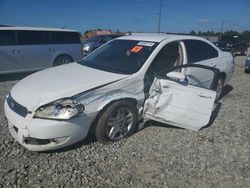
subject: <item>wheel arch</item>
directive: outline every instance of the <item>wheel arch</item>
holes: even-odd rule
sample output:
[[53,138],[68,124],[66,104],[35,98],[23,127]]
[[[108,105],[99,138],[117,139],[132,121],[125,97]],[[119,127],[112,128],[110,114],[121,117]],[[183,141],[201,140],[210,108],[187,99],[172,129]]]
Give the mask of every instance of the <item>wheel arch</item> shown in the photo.
[[54,66],[56,61],[59,57],[66,56],[71,58],[73,62],[74,60],[74,58],[70,55],[66,53],[60,53],[62,54],[57,54],[53,59],[53,66]]
[[226,76],[227,76],[225,72],[220,72],[219,77],[220,75],[220,79],[221,78],[224,80],[226,80]]
[[[88,132],[88,136],[86,137],[93,137],[95,136],[94,131],[95,133],[95,128],[98,120],[108,107],[115,103],[115,102],[122,101],[128,101],[135,105],[138,110],[137,106],[138,102],[137,99],[128,97],[124,97],[126,98],[115,99],[111,100],[112,101],[107,102],[101,106],[101,109],[100,106],[97,114],[92,122]],[[138,112],[139,114],[139,109]]]

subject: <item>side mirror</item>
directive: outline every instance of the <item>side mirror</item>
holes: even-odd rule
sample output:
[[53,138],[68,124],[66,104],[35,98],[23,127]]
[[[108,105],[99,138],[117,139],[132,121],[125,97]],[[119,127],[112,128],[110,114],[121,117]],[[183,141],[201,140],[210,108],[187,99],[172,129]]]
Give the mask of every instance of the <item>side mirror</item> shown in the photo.
[[166,76],[171,79],[180,81],[184,81],[186,77],[184,77],[186,76],[179,72],[169,72],[169,74],[168,72]]

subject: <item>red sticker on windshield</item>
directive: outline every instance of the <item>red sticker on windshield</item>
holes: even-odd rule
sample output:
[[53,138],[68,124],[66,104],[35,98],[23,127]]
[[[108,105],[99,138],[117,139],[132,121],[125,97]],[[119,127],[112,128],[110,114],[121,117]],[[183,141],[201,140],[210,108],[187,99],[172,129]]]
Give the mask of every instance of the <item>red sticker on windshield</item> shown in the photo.
[[140,46],[136,46],[134,47],[130,50],[130,51],[134,53],[137,53],[144,47]]

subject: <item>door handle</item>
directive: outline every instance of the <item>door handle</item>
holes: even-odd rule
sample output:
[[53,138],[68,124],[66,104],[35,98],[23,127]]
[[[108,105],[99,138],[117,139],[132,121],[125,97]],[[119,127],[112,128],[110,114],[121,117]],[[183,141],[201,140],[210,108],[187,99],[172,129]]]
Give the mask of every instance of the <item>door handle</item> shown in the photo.
[[211,96],[207,96],[202,94],[200,94],[197,96],[204,98],[206,98],[211,99],[212,97]]

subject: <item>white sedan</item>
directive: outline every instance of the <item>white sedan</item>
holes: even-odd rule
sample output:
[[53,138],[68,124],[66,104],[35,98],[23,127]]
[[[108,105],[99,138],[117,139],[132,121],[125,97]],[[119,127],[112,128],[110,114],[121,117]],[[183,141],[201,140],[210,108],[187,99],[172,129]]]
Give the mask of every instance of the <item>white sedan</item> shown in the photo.
[[106,142],[119,140],[132,134],[138,127],[138,122],[144,122],[152,120],[175,126],[197,131],[208,124],[216,98],[219,99],[224,85],[231,79],[234,69],[233,59],[231,53],[223,52],[206,40],[197,37],[176,35],[159,34],[137,35],[125,36],[111,41],[78,62],[51,68],[33,74],[23,79],[12,88],[4,103],[5,114],[7,118],[10,132],[19,143],[30,150],[39,151],[56,149],[71,145],[87,137],[90,132],[95,133],[97,141]]

